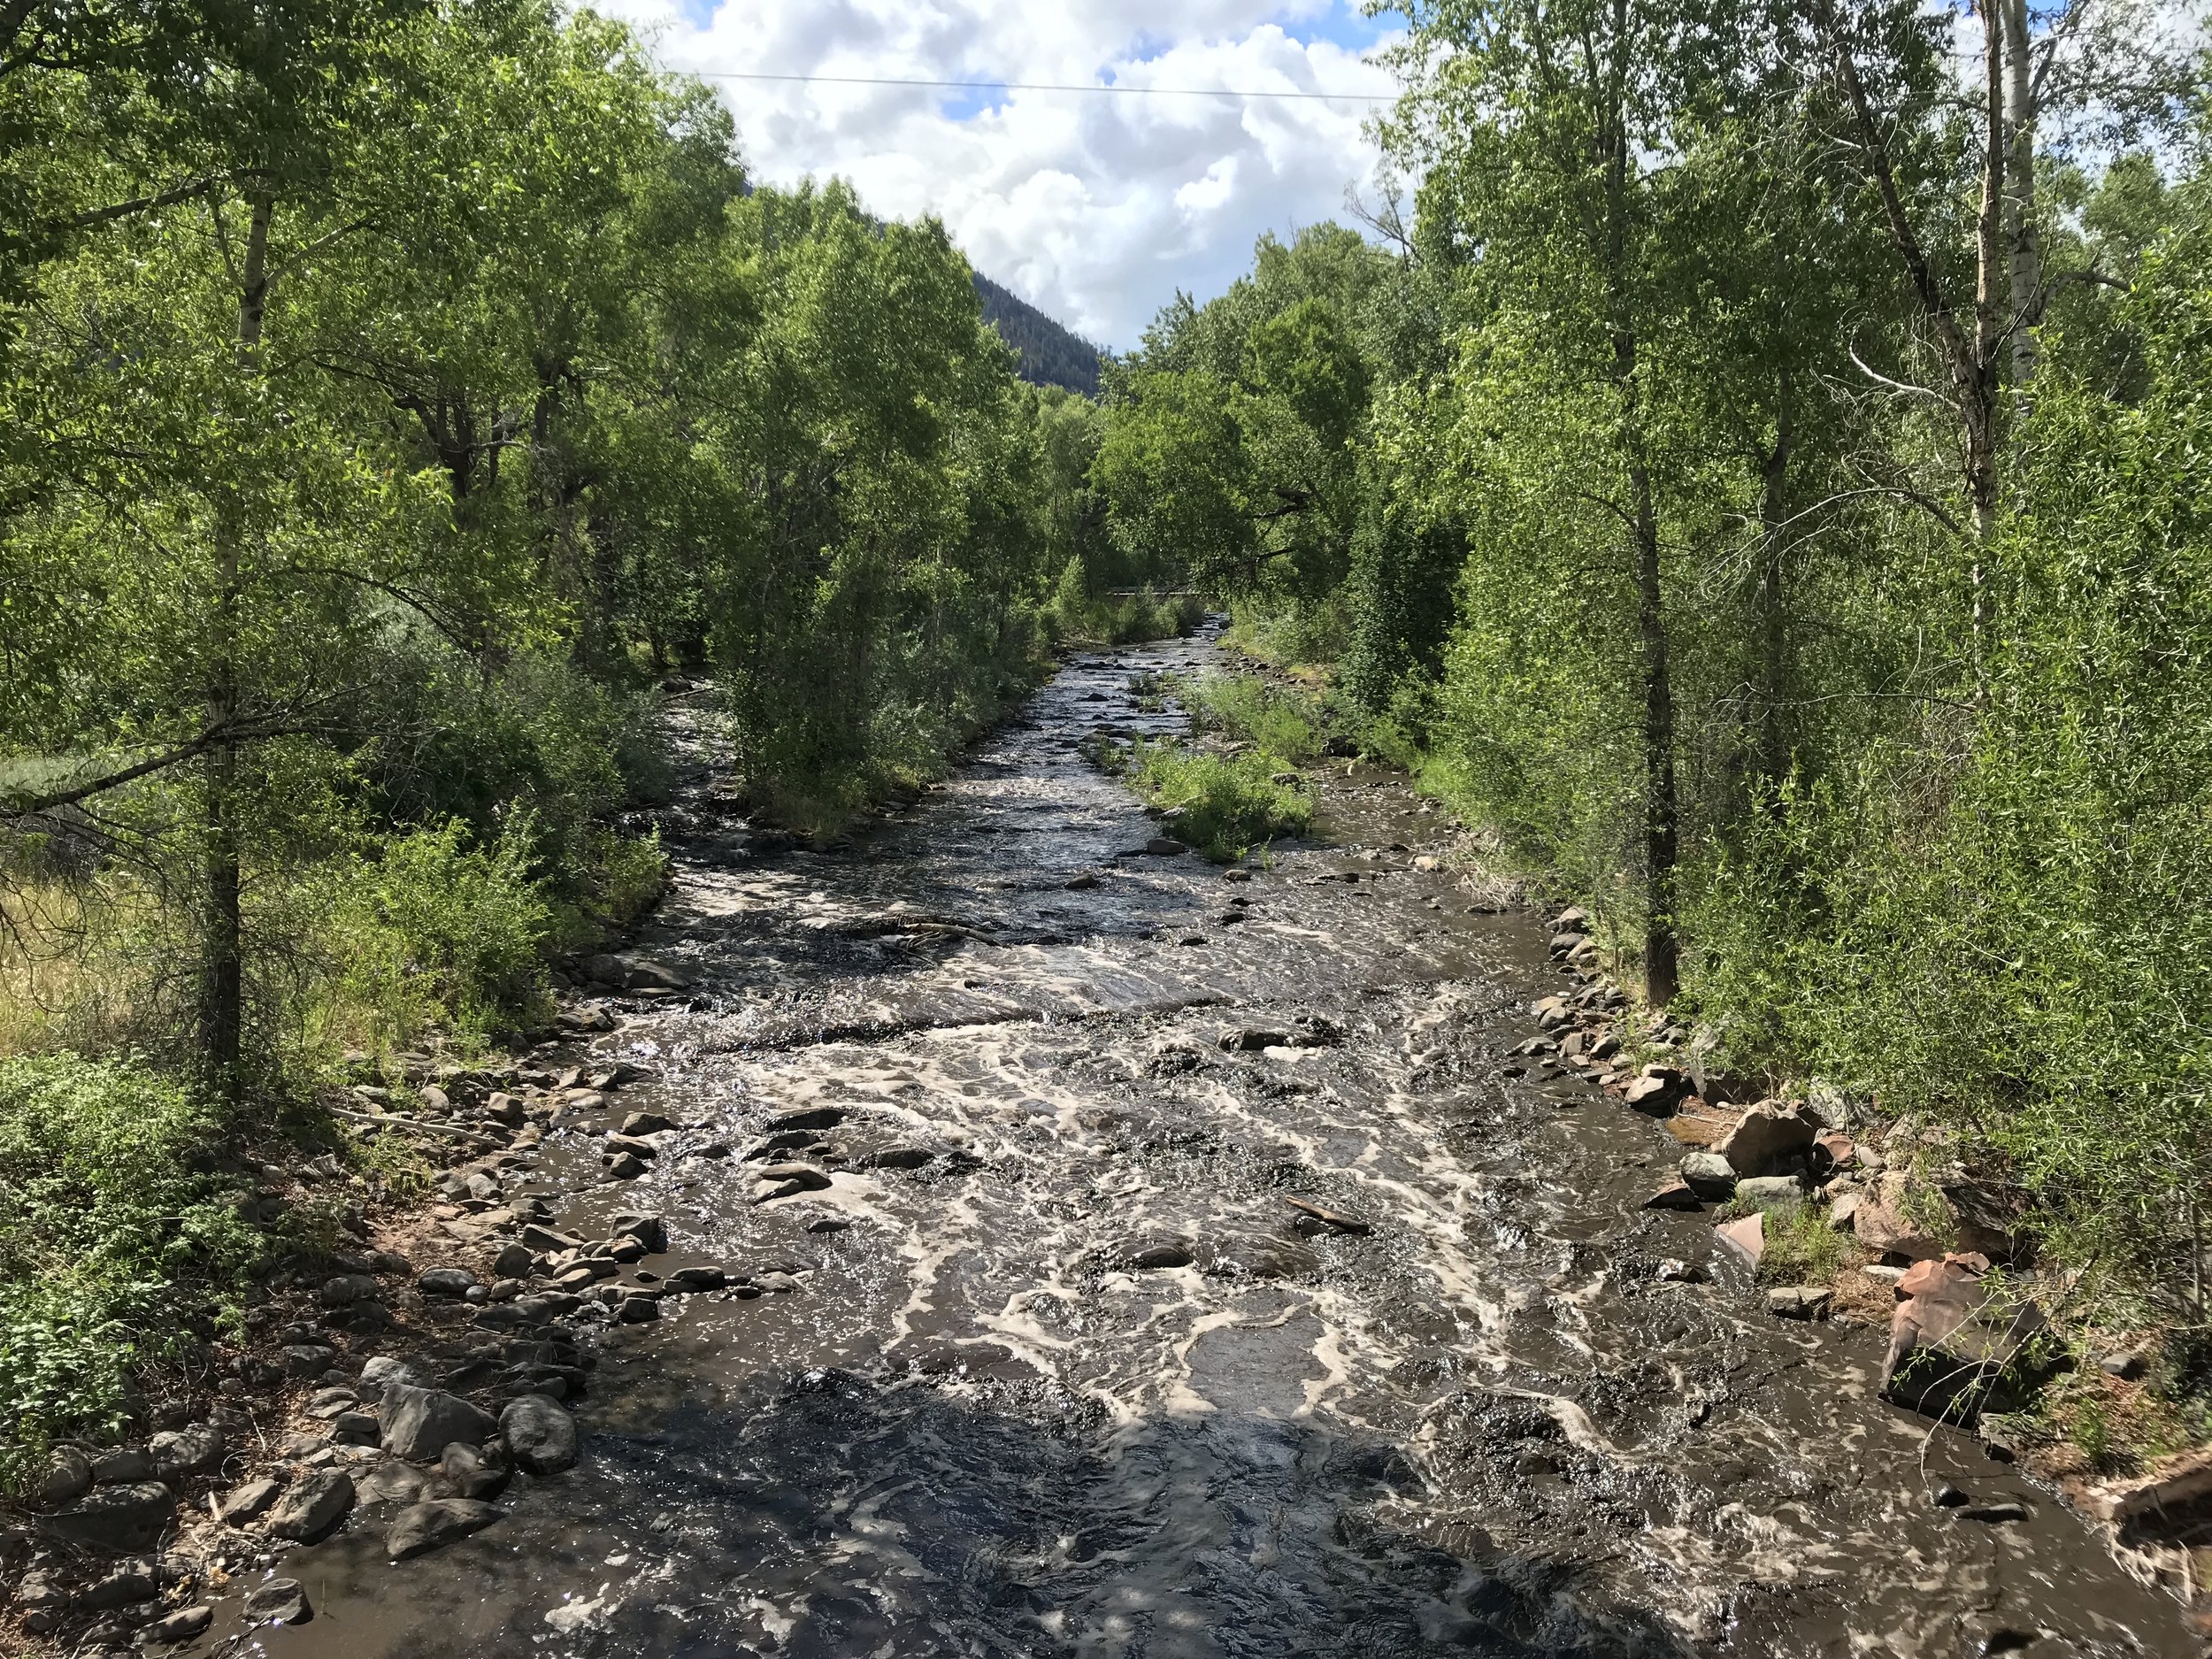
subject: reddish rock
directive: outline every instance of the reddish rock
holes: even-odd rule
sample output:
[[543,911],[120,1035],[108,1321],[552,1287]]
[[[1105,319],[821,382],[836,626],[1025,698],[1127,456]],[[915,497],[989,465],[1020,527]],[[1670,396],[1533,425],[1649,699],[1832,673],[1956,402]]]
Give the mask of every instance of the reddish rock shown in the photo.
[[1971,1252],[1919,1261],[1898,1281],[1899,1303],[1893,1314],[1883,1394],[1901,1406],[1957,1422],[1969,1422],[1994,1398],[2016,1393],[2023,1346],[2046,1325],[2040,1311],[2005,1283],[1990,1278],[1987,1258]]
[[1722,1225],[1716,1229],[1717,1240],[1740,1256],[1746,1261],[1755,1265],[1763,1256],[1764,1246],[1763,1230],[1764,1212],[1755,1212],[1738,1220]]
[[1701,1208],[1701,1202],[1698,1195],[1684,1179],[1678,1178],[1664,1184],[1645,1200],[1642,1207],[1648,1210],[1694,1210]]
[[1938,1258],[1955,1249],[1978,1253],[1994,1260],[2010,1256],[2015,1240],[2003,1225],[1995,1202],[1963,1183],[1945,1187],[1924,1186],[1908,1200],[1909,1179],[1902,1171],[1884,1172],[1863,1196],[1853,1223],[1857,1238],[1872,1249],[1922,1260]]

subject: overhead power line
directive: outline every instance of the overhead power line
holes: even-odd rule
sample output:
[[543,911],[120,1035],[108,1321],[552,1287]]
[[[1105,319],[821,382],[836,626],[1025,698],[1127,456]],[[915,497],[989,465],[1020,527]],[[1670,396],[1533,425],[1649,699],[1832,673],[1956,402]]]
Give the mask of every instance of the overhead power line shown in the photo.
[[965,81],[737,72],[691,71],[697,78],[759,81],[991,91],[1026,91],[1141,96],[1205,96],[1261,99],[1394,103],[1395,95],[1290,90],[1161,87],[1095,83],[1030,83],[995,81]]

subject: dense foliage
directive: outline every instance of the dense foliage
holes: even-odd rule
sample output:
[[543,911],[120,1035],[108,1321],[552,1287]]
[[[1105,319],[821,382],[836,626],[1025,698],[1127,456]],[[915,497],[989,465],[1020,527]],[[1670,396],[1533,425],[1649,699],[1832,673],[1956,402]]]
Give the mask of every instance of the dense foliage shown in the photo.
[[749,189],[726,111],[703,88],[657,73],[625,27],[535,1],[278,4],[251,9],[13,7],[0,61],[0,841],[4,1047],[131,1045],[235,1098],[440,1019],[480,1034],[534,1012],[547,960],[650,900],[661,856],[616,819],[664,786],[654,721],[664,676],[706,673],[752,804],[810,830],[931,770],[1041,670],[1052,627],[1083,623],[1112,572],[1085,564],[1102,517],[1088,493],[1089,406],[1023,385],[941,226],[879,223],[842,187]]
[[2212,1172],[2203,964],[2211,943],[2211,543],[2200,496],[2211,374],[2212,199],[2187,96],[2202,68],[2120,4],[2047,17],[2001,0],[1965,20],[1889,4],[1682,8],[1667,0],[1406,0],[1402,98],[1384,136],[1418,193],[1373,212],[1371,239],[1331,226],[1260,245],[1252,273],[1218,301],[1164,309],[1137,353],[1111,366],[1097,476],[1115,548],[1145,569],[1192,572],[1232,599],[1241,640],[1262,655],[1329,663],[1378,751],[1402,756],[1551,887],[1592,902],[1617,959],[1643,972],[1652,998],[1719,1033],[1720,1062],[1748,1076],[1827,1077],[1895,1118],[1942,1125],[2014,1169],[2074,1248],[2203,1306],[2201,1198]]

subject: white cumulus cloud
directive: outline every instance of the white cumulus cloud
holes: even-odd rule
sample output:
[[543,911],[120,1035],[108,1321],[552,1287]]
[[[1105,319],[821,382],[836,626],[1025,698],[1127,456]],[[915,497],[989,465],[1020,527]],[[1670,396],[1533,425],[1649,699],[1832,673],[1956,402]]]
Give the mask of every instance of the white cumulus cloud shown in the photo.
[[[1210,298],[1247,266],[1256,237],[1341,215],[1346,190],[1369,184],[1377,158],[1362,125],[1380,106],[1367,103],[1003,89],[1010,82],[1390,95],[1391,77],[1363,60],[1382,35],[1350,0],[1101,0],[1079,6],[1001,0],[616,0],[605,8],[641,27],[666,68],[714,78],[734,114],[749,167],[769,183],[836,175],[851,180],[872,211],[894,218],[937,213],[978,268],[1091,339],[1125,349],[1178,288]],[[991,91],[733,79],[734,73],[994,82]]]

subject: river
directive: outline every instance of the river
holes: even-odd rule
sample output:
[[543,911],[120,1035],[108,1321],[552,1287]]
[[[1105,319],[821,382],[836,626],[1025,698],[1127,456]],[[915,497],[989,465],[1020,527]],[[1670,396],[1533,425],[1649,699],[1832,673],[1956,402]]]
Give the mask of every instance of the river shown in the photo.
[[[530,1174],[564,1225],[588,1234],[620,1208],[663,1212],[673,1243],[657,1271],[700,1262],[796,1279],[786,1294],[686,1298],[660,1323],[613,1330],[594,1372],[580,1468],[514,1490],[506,1520],[435,1555],[388,1566],[374,1527],[357,1525],[279,1566],[308,1586],[318,1617],[243,1640],[272,1655],[834,1655],[1225,1659],[1232,1655],[2195,1654],[2177,1605],[2128,1579],[2079,1520],[1976,1444],[1879,1402],[1880,1331],[1780,1321],[1712,1245],[1710,1218],[1640,1208],[1679,1148],[1660,1127],[1572,1079],[1526,1076],[1507,1051],[1533,1033],[1530,1002],[1562,987],[1540,919],[1477,905],[1454,872],[1414,867],[1448,840],[1440,817],[1386,772],[1324,762],[1317,833],[1229,879],[1195,857],[1141,852],[1155,826],[1078,745],[1096,726],[1164,732],[1182,723],[1137,677],[1202,669],[1217,648],[1201,636],[1077,657],[944,785],[833,851],[782,845],[714,815],[703,784],[690,790],[674,886],[640,945],[691,981],[690,996],[623,1002],[621,1027],[569,1052],[624,1058],[648,1074],[617,1098],[686,1125],[642,1179],[604,1182],[587,1122],[553,1134]],[[814,1109],[787,1156],[836,1160],[827,1189],[753,1203],[755,1164],[685,1149],[754,1144],[778,1113]],[[2026,1520],[1989,1525],[1931,1503],[1947,1480],[1982,1502],[2022,1500]],[[1669,1258],[1704,1267],[1710,1283],[1661,1276]],[[1292,1196],[1366,1225],[1362,1233],[1317,1220]]]

